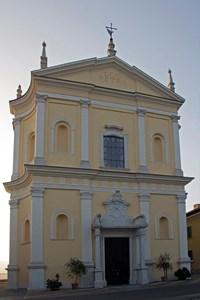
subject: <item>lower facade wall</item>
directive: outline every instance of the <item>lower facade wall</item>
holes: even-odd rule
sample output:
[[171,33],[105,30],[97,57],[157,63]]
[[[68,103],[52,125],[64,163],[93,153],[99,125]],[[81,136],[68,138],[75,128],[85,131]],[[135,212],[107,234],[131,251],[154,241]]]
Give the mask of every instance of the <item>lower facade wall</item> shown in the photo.
[[[67,190],[63,189],[46,188],[41,192],[40,201],[43,201],[43,209],[42,220],[43,228],[41,228],[43,240],[38,241],[33,245],[32,240],[28,243],[21,243],[21,230],[27,208],[24,200],[19,202],[20,212],[18,216],[18,252],[16,268],[11,266],[9,272],[9,287],[25,287],[31,289],[46,288],[46,279],[51,279],[58,273],[65,289],[71,286],[71,282],[67,276],[66,271],[65,264],[70,257],[77,257],[81,259],[87,267],[87,275],[82,277],[80,283],[82,287],[103,287],[107,285],[107,281],[106,252],[105,240],[110,238],[127,238],[129,250],[128,259],[129,263],[128,278],[127,284],[142,284],[160,279],[161,272],[155,269],[155,260],[161,253],[169,252],[172,257],[173,270],[169,273],[169,277],[173,278],[173,273],[179,268],[180,252],[180,247],[178,223],[178,207],[176,199],[176,195],[167,195],[148,193],[139,193],[132,190],[122,189],[122,191],[113,188],[101,189],[97,191],[74,189]],[[167,233],[168,237],[162,237],[160,233],[159,223],[158,221],[160,217],[165,217],[169,221]],[[132,225],[139,216],[143,216],[147,225],[139,227],[140,230]],[[36,254],[38,250],[42,249],[42,254],[43,260],[37,262],[37,256],[34,259],[33,250]],[[95,227],[95,219],[98,214],[106,222]],[[62,236],[63,232],[62,228],[59,224],[63,224],[66,229],[66,236]],[[35,276],[39,276],[40,286],[37,286],[37,279],[35,282]],[[30,219],[32,231],[33,222],[38,221]],[[116,193],[118,193],[119,199],[116,203]],[[120,273],[119,269],[116,274]]]

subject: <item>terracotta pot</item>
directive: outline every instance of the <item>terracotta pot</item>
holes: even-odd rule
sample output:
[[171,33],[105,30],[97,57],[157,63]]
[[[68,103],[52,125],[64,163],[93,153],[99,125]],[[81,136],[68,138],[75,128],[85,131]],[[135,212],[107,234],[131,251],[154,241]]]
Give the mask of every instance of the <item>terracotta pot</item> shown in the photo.
[[79,283],[72,283],[71,286],[72,284],[72,289],[78,289],[79,287]]
[[161,276],[161,281],[166,281],[167,280],[167,276]]

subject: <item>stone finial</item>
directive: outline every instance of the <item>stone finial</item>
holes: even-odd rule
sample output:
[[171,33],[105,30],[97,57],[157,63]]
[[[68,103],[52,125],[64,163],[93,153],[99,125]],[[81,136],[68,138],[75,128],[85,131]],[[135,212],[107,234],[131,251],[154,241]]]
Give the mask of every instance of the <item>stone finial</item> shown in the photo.
[[110,38],[110,41],[108,45],[107,55],[110,56],[115,56],[117,51],[115,49],[114,51],[115,45],[113,42],[113,40],[114,39]]
[[42,45],[43,46],[42,55],[40,58],[41,59],[40,62],[41,69],[47,68],[47,63],[46,48],[46,44],[44,41]]
[[22,92],[21,85],[19,85],[17,91],[17,98],[18,98],[22,96]]
[[169,67],[168,72],[168,87],[171,91],[175,92],[175,82],[174,84],[171,72],[171,70]]

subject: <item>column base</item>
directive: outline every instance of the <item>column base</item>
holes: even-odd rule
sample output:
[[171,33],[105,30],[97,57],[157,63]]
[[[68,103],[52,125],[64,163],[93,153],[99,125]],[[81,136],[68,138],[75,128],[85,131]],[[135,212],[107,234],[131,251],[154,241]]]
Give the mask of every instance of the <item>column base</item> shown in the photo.
[[89,161],[83,160],[81,160],[80,167],[83,168],[90,168],[90,164]]
[[138,169],[138,172],[143,173],[147,173],[148,171],[147,167],[144,165],[140,165]]
[[175,172],[174,172],[176,176],[183,176],[183,171],[180,169],[175,169]]
[[84,264],[86,267],[86,275],[83,275],[81,278],[81,287],[87,288],[92,287],[94,287],[94,263],[92,262],[84,262]]
[[146,267],[142,268],[139,268],[134,270],[133,273],[134,273],[133,280],[134,284],[145,284],[149,283],[148,270],[148,268],[144,268]]
[[19,178],[19,173],[14,173],[13,175],[12,173],[11,180],[13,181]]
[[29,272],[29,290],[32,290],[45,289],[44,273],[46,266],[42,263],[32,263],[28,266]]
[[44,165],[44,158],[42,157],[35,157],[34,162],[34,164],[39,165]]
[[100,270],[95,270],[94,273],[95,275],[94,288],[102,288],[104,287],[103,272]]
[[18,275],[19,267],[16,265],[8,265],[6,269],[8,272],[8,278],[7,289],[18,289]]
[[179,266],[180,268],[185,267],[190,271],[191,271],[191,262],[189,257],[185,257],[183,258],[179,258],[179,262],[178,260]]

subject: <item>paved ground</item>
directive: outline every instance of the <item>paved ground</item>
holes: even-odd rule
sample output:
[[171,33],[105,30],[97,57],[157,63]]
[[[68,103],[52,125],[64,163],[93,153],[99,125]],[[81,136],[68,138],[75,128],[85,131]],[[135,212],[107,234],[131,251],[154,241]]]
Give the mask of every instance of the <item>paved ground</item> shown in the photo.
[[169,299],[192,300],[200,300],[200,276],[194,276],[191,280],[177,281],[157,282],[145,285],[133,285],[115,286],[111,286],[101,289],[80,289],[76,290],[68,289],[62,289],[58,291],[53,292],[48,290],[42,291],[32,291],[22,290],[12,291],[6,290],[6,283],[0,282],[0,300],[20,300],[24,299],[31,300],[39,300],[56,299],[60,300],[68,298],[68,299],[91,300],[95,299],[100,300],[113,300],[114,297],[117,300],[122,300],[125,298],[126,300],[133,299],[149,300],[162,299],[169,300]]

